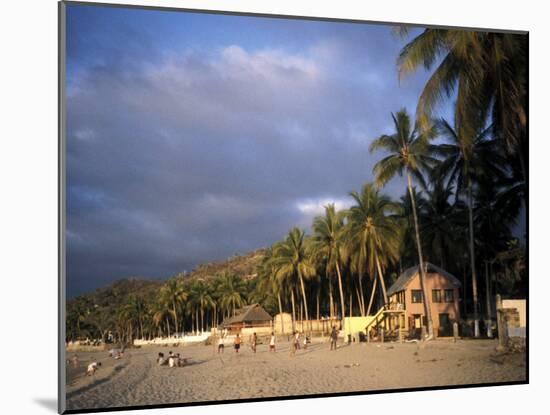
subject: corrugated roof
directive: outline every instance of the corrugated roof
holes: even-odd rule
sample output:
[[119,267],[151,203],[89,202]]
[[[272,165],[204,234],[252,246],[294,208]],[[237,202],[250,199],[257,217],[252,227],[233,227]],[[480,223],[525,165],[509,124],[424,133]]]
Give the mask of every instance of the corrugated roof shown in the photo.
[[265,310],[260,304],[253,304],[242,308],[237,310],[235,316],[230,317],[225,319],[221,324],[221,326],[227,326],[235,323],[239,323],[246,322],[244,323],[262,322],[271,321],[272,317]]
[[[391,286],[387,292],[387,295],[390,296],[396,293],[405,289],[408,284],[414,277],[419,271],[418,266],[413,266],[404,271],[398,278],[395,283]],[[425,262],[427,273],[437,273],[444,276],[455,286],[460,287],[461,285],[460,281],[450,273],[435,265],[428,262]]]

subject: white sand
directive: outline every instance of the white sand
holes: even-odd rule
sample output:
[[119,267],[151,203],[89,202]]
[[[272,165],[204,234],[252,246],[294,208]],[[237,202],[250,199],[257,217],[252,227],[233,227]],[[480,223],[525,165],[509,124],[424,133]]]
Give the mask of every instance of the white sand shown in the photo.
[[[175,348],[155,347],[128,350],[122,360],[109,359],[107,352],[78,353],[83,363],[93,358],[98,359],[104,364],[93,378],[71,370],[71,382],[68,386],[67,409],[78,409],[236,399],[328,393],[434,386],[521,381],[526,381],[526,358],[524,352],[494,358],[496,342],[489,340],[466,340],[455,343],[438,340],[425,345],[386,343],[382,345],[378,343],[343,345],[335,352],[329,351],[328,343],[316,342],[292,357],[289,353],[289,342],[278,343],[277,353],[269,353],[266,344],[259,345],[256,355],[245,344],[238,355],[228,346],[224,354],[218,355],[213,346],[195,345]],[[159,350],[167,354],[170,349],[191,360],[189,366],[177,368],[159,367],[155,362]]]

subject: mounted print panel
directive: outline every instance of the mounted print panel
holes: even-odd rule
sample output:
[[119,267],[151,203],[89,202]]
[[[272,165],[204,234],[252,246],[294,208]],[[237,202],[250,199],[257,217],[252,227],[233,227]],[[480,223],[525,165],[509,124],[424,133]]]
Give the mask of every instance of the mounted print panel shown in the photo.
[[316,18],[68,2],[60,2],[60,15],[60,413],[204,404],[527,383],[527,319],[528,71],[528,33]]

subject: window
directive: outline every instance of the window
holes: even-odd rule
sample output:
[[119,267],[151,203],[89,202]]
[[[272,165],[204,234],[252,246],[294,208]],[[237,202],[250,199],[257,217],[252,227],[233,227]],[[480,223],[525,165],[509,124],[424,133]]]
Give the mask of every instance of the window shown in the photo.
[[454,302],[454,290],[452,289],[445,289],[445,302],[450,303],[450,302]]
[[411,290],[411,298],[412,303],[421,303],[422,301],[422,291],[420,290]]
[[440,303],[442,302],[441,291],[440,289],[433,289],[432,292],[432,301],[435,303]]

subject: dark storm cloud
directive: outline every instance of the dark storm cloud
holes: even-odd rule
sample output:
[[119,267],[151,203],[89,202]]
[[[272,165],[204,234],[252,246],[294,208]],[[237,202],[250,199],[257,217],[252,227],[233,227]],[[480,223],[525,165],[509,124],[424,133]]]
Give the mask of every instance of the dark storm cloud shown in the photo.
[[[133,65],[110,64],[109,60],[76,64],[68,86],[67,165],[67,237],[69,294],[76,294],[125,276],[165,277],[201,263],[266,246],[283,237],[291,226],[307,227],[325,202],[336,201],[341,208],[349,202],[346,194],[372,179],[372,166],[379,157],[368,154],[368,145],[372,138],[391,129],[390,112],[406,106],[413,111],[423,76],[413,77],[405,88],[397,83],[395,57],[400,45],[386,27],[378,27],[370,37],[356,31],[339,33],[332,25],[327,36],[318,36],[298,49],[264,44],[252,48],[219,40],[219,46],[202,51],[187,46],[160,54],[156,50],[154,59],[136,59]],[[394,181],[385,189],[395,197],[403,193],[402,183]],[[129,48],[126,62],[135,49]]]

